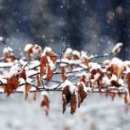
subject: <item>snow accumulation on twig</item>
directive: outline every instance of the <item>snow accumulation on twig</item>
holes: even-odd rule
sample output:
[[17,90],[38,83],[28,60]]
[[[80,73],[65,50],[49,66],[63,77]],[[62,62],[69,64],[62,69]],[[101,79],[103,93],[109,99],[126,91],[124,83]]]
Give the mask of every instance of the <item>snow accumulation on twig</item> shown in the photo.
[[[119,53],[123,44],[118,42],[117,45],[112,49],[113,58],[108,60],[102,61],[102,63],[98,63],[90,60],[95,58],[104,57],[108,57],[112,53],[105,54],[101,56],[96,55],[94,56],[88,55],[85,51],[80,52],[76,50],[70,48],[66,48],[63,53],[63,54],[59,56],[54,52],[52,48],[46,46],[43,50],[39,45],[27,44],[24,49],[25,54],[24,58],[17,59],[13,53],[13,50],[9,47],[3,49],[3,55],[2,59],[0,63],[0,93],[4,93],[8,96],[15,93],[24,93],[26,100],[30,92],[31,93],[34,93],[34,98],[35,100],[38,92],[49,91],[53,91],[62,92],[63,106],[63,113],[66,109],[66,105],[70,104],[71,108],[71,113],[73,114],[83,101],[87,97],[88,93],[107,93],[105,94],[113,99],[116,96],[123,96],[125,103],[130,104],[130,61],[123,61],[115,56]],[[48,96],[42,100],[42,106],[47,105],[48,110],[49,108],[48,104],[49,102]]]

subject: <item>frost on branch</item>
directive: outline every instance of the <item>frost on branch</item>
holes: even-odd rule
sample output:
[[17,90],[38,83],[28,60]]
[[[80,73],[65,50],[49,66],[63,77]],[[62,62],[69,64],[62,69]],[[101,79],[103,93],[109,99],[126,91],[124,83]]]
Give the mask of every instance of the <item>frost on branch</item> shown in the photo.
[[[107,58],[112,52],[115,56],[119,53],[123,44],[119,42],[113,49],[110,53],[99,56],[95,55],[92,56],[83,51],[79,52],[79,51],[68,48],[64,51],[62,55],[59,55],[55,52],[50,47],[46,47],[42,49],[39,45],[35,44],[27,44],[24,50],[25,54],[24,58],[19,59],[13,54],[13,50],[9,47],[4,48],[3,53],[0,64],[0,93],[4,93],[8,96],[17,93],[24,93],[25,100],[27,100],[30,94],[33,93],[33,99],[36,100],[39,93],[45,92],[42,97],[41,105],[47,116],[50,108],[50,101],[48,96],[47,91],[60,92],[62,93],[63,113],[70,107],[70,113],[73,114],[76,112],[77,108],[79,108],[83,102],[89,95],[89,93],[104,93],[113,100],[116,96],[121,96],[126,104],[130,104],[130,61],[123,61],[117,57],[113,57],[108,59]],[[107,59],[101,62],[103,63],[98,63],[96,58],[101,58],[103,57]]]

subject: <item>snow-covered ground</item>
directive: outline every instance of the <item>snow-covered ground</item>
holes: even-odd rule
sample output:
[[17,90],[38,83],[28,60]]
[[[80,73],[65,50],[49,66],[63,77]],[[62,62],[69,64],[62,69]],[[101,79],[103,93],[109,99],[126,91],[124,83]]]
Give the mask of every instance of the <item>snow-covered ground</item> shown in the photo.
[[52,93],[51,91],[50,95],[51,99],[51,108],[49,116],[47,118],[44,114],[42,108],[40,108],[40,96],[36,101],[32,101],[31,98],[31,94],[30,97],[27,101],[24,101],[22,94],[16,94],[12,97],[9,97],[9,98],[4,95],[0,95],[0,130],[115,130],[129,130],[130,126],[130,112],[126,112],[124,105],[122,100],[117,98],[113,103],[111,100],[112,99],[108,99],[104,96],[94,95],[89,95],[88,97],[78,110],[74,115],[69,115],[69,110],[64,114],[62,114],[62,108],[61,97],[60,93],[56,92]]

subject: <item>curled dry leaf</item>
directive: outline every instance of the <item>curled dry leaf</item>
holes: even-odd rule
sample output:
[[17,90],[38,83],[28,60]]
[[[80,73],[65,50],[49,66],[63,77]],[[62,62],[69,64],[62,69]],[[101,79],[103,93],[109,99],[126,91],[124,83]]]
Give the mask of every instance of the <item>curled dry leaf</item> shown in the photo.
[[23,70],[19,73],[19,77],[24,79],[26,82],[27,77],[26,74],[26,70],[25,69],[21,69]]
[[87,85],[89,81],[89,77],[86,75],[82,75],[80,79],[80,82],[83,82],[85,86],[86,85]]
[[45,55],[41,57],[40,62],[40,78],[42,78],[46,70],[47,58]]
[[120,87],[121,85],[118,81],[114,80],[111,81],[111,86]]
[[46,79],[48,82],[51,78],[52,80],[53,75],[53,71],[49,64],[47,64],[47,74]]
[[77,94],[76,89],[71,96],[70,104],[71,110],[71,114],[74,114],[76,112],[78,100],[77,102]]
[[77,108],[78,101],[77,100],[77,93],[75,89],[72,94],[72,92],[70,92],[70,89],[68,85],[67,86],[63,88],[62,93],[63,107],[63,114],[66,110],[66,107],[69,103],[70,105],[70,107],[71,111],[70,109],[71,114],[74,114]]
[[87,93],[84,89],[83,83],[81,81],[78,85],[78,89],[77,87],[78,91],[77,89],[78,93],[78,107],[80,107],[80,105],[87,96]]
[[67,48],[64,54],[64,58],[70,60],[71,60],[72,56],[72,49],[71,48]]
[[40,106],[45,110],[45,114],[48,115],[49,113],[50,103],[49,98],[47,94],[44,94],[42,99],[41,104]]
[[39,45],[35,44],[34,45],[32,44],[27,44],[24,49],[25,52],[28,58],[32,59],[35,54],[37,54],[40,58],[41,56],[41,52],[42,54],[41,49],[41,47]]
[[63,107],[63,114],[66,110],[66,107],[69,102],[70,102],[71,98],[71,93],[69,89],[69,86],[67,86],[63,88],[62,93]]
[[36,87],[40,87],[42,84],[40,77],[40,75],[36,75],[36,80],[37,82]]
[[25,86],[25,90],[24,94],[25,96],[25,100],[27,100],[29,94],[32,87],[30,84],[26,83]]

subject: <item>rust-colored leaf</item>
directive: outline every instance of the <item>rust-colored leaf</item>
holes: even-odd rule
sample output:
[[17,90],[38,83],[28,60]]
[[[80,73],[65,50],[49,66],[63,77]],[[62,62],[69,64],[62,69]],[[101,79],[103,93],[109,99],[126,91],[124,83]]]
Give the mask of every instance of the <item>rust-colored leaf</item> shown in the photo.
[[30,84],[26,83],[25,86],[25,94],[24,92],[25,96],[25,100],[27,100],[29,94],[32,87]]
[[63,88],[62,93],[63,109],[63,114],[66,110],[67,103],[68,104],[70,104],[70,110],[71,114],[74,114],[77,108],[77,102],[78,104],[77,99],[76,95],[77,96],[76,94],[76,90],[72,93],[70,92],[68,84],[67,86]]
[[112,80],[111,83],[112,86],[119,87],[121,86],[118,81]]
[[55,54],[50,57],[51,61],[55,64],[57,60],[57,58],[58,58],[56,54]]
[[47,57],[45,55],[41,57],[40,62],[40,78],[42,78],[46,70],[46,67],[45,69],[47,62]]
[[69,90],[69,86],[65,86],[67,87],[64,87],[62,91],[62,95],[63,107],[63,114],[66,110],[66,106],[69,102],[70,103],[71,98],[71,94]]
[[43,95],[43,99],[42,99],[40,107],[41,106],[45,111],[46,115],[48,115],[50,106],[50,103],[48,95]]
[[35,86],[39,87],[43,84],[42,83],[39,75],[36,75],[36,77],[37,85]]
[[51,65],[47,64],[47,74],[46,78],[48,82],[50,79],[52,79],[53,75],[53,71],[50,66]]
[[89,81],[87,77],[85,76],[87,75],[82,75],[80,79],[80,82],[82,82],[86,85],[87,85]]
[[79,83],[77,87],[78,87],[78,107],[80,107],[80,105],[87,96],[87,94],[84,90],[83,84],[81,83]]
[[80,58],[78,55],[74,54],[73,57],[74,60],[79,60]]
[[47,52],[46,53],[46,57],[47,55],[54,64],[55,64],[57,60],[58,57],[57,56],[53,51],[49,51]]
[[4,92],[8,94],[6,95],[9,96],[11,94],[18,88],[19,84],[17,76],[12,76],[12,77],[7,79],[7,83],[8,84],[4,85]]
[[77,103],[77,99],[76,95],[77,97],[76,92],[75,90],[71,96],[70,104],[71,108],[71,114],[74,114],[75,113],[77,108],[77,105],[78,101]]
[[19,76],[25,80],[27,79],[26,74],[26,70],[24,68],[19,74]]
[[33,56],[33,46],[30,48],[29,48],[27,52],[26,52],[28,57],[31,59]]

